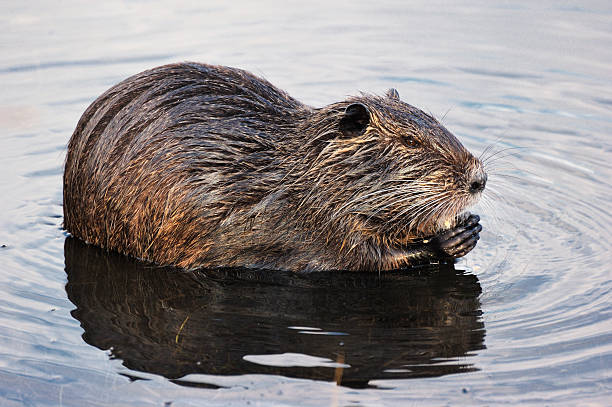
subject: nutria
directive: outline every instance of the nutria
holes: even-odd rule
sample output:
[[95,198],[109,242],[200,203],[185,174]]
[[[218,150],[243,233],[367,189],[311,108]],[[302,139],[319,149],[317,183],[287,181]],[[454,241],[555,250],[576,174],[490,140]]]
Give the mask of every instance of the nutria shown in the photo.
[[93,244],[156,263],[187,268],[238,266],[293,270],[388,270],[435,260],[448,260],[466,255],[476,245],[481,228],[478,217],[464,211],[478,200],[487,180],[482,163],[433,117],[400,100],[397,91],[391,90],[383,97],[368,95],[357,96],[319,109],[306,106],[261,78],[240,69],[194,63],[182,63],[163,66],[137,74],[112,87],[87,107],[69,142],[64,175],[64,228],[73,235]]

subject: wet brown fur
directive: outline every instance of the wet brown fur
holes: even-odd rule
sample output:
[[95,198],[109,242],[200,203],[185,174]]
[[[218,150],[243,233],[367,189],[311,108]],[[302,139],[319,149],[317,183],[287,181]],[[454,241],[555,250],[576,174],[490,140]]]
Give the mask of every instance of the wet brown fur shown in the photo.
[[[130,77],[102,94],[83,114],[69,142],[64,178],[64,227],[74,236],[103,247],[161,264],[191,267],[241,266],[296,270],[344,269],[359,270],[391,269],[412,264],[411,255],[405,248],[456,223],[457,216],[478,198],[468,188],[474,174],[483,172],[482,164],[463,147],[459,141],[431,116],[399,100],[393,93],[385,97],[362,95],[318,109],[304,105],[264,80],[239,69],[184,62],[160,67]],[[369,123],[360,131],[341,126],[349,106],[364,106],[369,113]]]

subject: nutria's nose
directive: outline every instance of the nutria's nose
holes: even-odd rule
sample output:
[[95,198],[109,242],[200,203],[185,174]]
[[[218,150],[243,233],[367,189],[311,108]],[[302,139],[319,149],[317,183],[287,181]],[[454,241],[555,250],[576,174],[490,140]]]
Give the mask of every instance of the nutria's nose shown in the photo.
[[474,194],[483,191],[485,187],[487,179],[487,177],[486,173],[481,173],[476,175],[472,178],[472,179],[469,186],[469,191]]

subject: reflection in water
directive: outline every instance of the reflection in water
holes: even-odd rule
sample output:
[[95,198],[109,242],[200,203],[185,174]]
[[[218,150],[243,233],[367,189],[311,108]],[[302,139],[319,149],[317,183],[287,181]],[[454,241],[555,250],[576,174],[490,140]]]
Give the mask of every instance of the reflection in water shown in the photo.
[[421,269],[409,273],[322,273],[302,274],[236,269],[189,272],[156,267],[90,246],[70,237],[65,241],[65,257],[68,280],[66,288],[69,298],[77,307],[72,313],[84,329],[83,340],[103,350],[111,350],[112,357],[122,359],[125,366],[133,370],[162,375],[181,384],[194,384],[180,378],[192,373],[219,375],[262,373],[337,382],[348,387],[367,387],[370,380],[437,376],[477,370],[462,357],[484,347],[485,329],[480,317],[480,285],[477,278],[447,265]]

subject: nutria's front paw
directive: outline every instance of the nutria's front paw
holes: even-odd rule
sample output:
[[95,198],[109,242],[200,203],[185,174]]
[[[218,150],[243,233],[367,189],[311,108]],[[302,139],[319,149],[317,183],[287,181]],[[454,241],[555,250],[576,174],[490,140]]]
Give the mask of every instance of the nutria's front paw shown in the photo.
[[480,216],[471,214],[464,222],[453,229],[444,232],[432,239],[433,245],[440,254],[453,258],[463,257],[473,249],[480,238],[479,234],[483,227],[479,224]]

